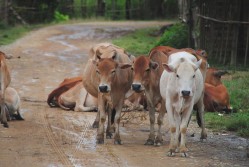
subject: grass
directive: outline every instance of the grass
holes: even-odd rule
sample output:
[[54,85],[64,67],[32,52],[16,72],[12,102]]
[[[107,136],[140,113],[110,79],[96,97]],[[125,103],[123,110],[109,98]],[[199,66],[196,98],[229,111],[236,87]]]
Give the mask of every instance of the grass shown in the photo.
[[143,29],[137,30],[125,36],[115,39],[112,41],[114,44],[126,49],[129,52],[135,55],[148,54],[149,50],[154,47],[157,40],[160,38],[153,35],[152,34],[158,29],[154,28],[145,28],[147,29]]
[[28,32],[32,29],[31,28],[22,26],[16,26],[14,27],[0,27],[0,46],[2,45],[6,45],[11,43],[15,41],[17,39],[23,36]]

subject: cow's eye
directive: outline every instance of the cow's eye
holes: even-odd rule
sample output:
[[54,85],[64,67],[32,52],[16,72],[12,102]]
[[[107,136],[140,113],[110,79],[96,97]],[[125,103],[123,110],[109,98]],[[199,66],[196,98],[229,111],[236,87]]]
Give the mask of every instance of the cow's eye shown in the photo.
[[193,75],[193,78],[195,78],[195,75]]
[[179,75],[177,73],[176,77],[179,78]]
[[131,68],[132,72],[134,69],[132,66]]
[[97,70],[96,71],[96,72],[99,76],[100,72]]

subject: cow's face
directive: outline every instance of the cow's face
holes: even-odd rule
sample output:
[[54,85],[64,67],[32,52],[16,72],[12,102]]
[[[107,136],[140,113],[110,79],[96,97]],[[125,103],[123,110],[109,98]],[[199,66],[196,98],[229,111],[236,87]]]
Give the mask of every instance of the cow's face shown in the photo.
[[151,71],[157,69],[158,65],[156,62],[152,62],[148,57],[144,56],[141,56],[137,58],[134,63],[132,69],[134,73],[134,77],[133,82],[131,88],[133,90],[136,92],[140,92],[145,90],[145,87],[149,84],[151,77]]
[[169,64],[170,65],[163,64],[164,68],[169,72],[173,72],[174,73],[175,87],[178,92],[179,96],[185,98],[193,96],[194,93],[196,72],[200,65],[202,61],[203,60],[199,60],[199,61],[195,63],[184,60],[186,59],[181,58],[180,62],[177,64],[173,64],[175,65]]
[[116,62],[115,62],[113,58],[103,58],[102,60],[100,57],[98,61],[94,60],[92,60],[93,63],[96,67],[96,73],[98,77],[99,81],[99,88],[98,86],[99,92],[103,93],[107,93],[111,91],[112,86],[115,81],[115,78],[120,74],[117,74],[118,69],[124,69],[130,67],[130,65],[128,64],[119,64]]
[[216,86],[222,84],[221,80],[221,76],[229,72],[221,70],[219,70],[215,68],[209,68],[207,71],[206,75],[206,79],[205,82],[210,84],[214,86]]

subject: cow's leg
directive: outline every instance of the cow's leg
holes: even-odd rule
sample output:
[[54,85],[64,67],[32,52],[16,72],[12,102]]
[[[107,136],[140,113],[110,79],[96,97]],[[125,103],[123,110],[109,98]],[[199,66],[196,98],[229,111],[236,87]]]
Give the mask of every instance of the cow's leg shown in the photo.
[[115,116],[115,113],[114,114],[113,116],[113,112],[117,112],[114,110],[116,109],[113,110],[109,105],[107,110],[108,114],[108,123],[106,131],[106,138],[111,139],[112,137],[112,132],[114,132],[114,128],[111,127],[113,127],[112,124],[113,124],[112,117]]
[[1,103],[1,123],[2,123],[4,127],[8,128],[9,127],[7,122],[6,111],[5,105],[3,100]]
[[205,127],[204,112],[204,105],[203,101],[204,93],[198,102],[197,101],[197,106],[199,114],[197,115],[199,115],[199,119],[201,123],[201,129],[202,127],[201,136],[200,138],[202,142],[204,140],[202,139],[207,139],[207,133]]
[[158,131],[157,136],[155,140],[155,144],[156,146],[160,146],[162,144],[163,140],[161,132],[161,127],[163,124],[163,119],[166,112],[165,106],[164,102],[162,105],[161,103],[161,108],[159,113],[157,121],[158,121]]
[[169,105],[170,106],[166,106],[167,110],[168,117],[170,128],[170,144],[168,154],[168,156],[175,156],[175,153],[177,145],[176,146],[175,140],[176,130],[176,126],[174,116],[172,107]]
[[95,120],[92,126],[94,128],[98,128],[99,126],[100,115],[100,111],[98,108]]
[[98,99],[99,119],[99,126],[97,132],[97,138],[96,140],[97,144],[104,144],[104,126],[106,119],[105,107],[105,103],[101,96],[102,95],[97,96],[99,97]]
[[121,112],[123,105],[124,99],[121,99],[115,109],[116,109],[116,112],[114,122],[115,129],[114,138],[114,144],[118,144],[121,145],[121,143],[122,145],[120,136],[119,131],[119,127],[121,116]]
[[148,107],[149,111],[150,123],[150,132],[149,137],[146,142],[145,145],[154,145],[155,135],[155,131],[154,127],[155,121],[155,111],[156,113],[154,105],[148,101],[148,105],[149,103]]
[[180,151],[180,153],[181,153],[183,157],[187,157],[188,156],[186,152],[187,152],[187,149],[185,143],[186,145],[186,135],[188,123],[189,120],[192,112],[192,111],[191,107],[190,109],[188,109],[182,112],[181,119],[180,129],[181,135]]

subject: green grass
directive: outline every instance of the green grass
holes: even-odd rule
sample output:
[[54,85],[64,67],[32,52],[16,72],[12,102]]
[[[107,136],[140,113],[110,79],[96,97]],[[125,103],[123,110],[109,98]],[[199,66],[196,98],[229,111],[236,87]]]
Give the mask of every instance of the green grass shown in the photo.
[[23,36],[28,32],[29,32],[31,28],[26,27],[22,26],[17,26],[13,27],[0,27],[0,46],[2,45],[6,45],[11,43],[15,41],[17,39]]
[[154,47],[156,42],[159,38],[155,36],[151,35],[152,34],[158,29],[155,28],[146,28],[148,29],[143,29],[137,30],[125,36],[115,39],[112,41],[114,44],[126,49],[129,52],[135,55],[148,54],[149,51]]

